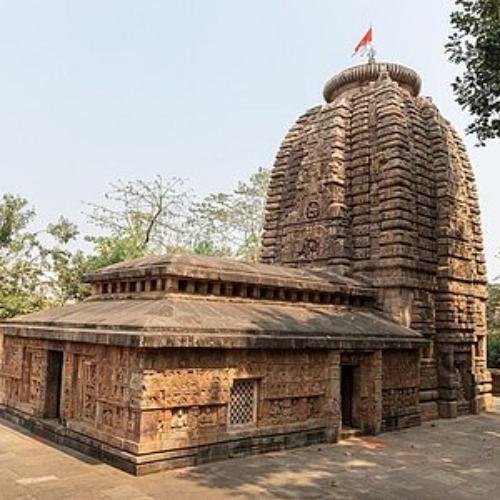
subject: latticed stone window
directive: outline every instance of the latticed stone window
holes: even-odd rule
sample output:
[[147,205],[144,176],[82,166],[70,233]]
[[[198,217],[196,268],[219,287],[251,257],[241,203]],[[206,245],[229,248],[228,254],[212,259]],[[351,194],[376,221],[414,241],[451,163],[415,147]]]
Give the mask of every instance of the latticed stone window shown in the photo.
[[229,426],[242,426],[251,425],[256,422],[257,414],[257,400],[258,380],[254,379],[234,379],[230,394],[228,421]]

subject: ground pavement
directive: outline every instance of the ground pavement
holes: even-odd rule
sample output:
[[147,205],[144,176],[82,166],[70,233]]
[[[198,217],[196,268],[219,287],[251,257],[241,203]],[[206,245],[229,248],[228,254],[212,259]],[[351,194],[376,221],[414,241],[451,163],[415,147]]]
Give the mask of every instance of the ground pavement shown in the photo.
[[496,399],[495,411],[487,414],[425,423],[420,427],[373,437],[357,438],[334,445],[329,444],[214,463],[197,467],[155,474],[137,478],[68,449],[45,442],[0,420],[0,499],[97,499],[142,500],[151,499],[292,498],[440,499],[485,498],[492,500],[500,497],[500,399]]

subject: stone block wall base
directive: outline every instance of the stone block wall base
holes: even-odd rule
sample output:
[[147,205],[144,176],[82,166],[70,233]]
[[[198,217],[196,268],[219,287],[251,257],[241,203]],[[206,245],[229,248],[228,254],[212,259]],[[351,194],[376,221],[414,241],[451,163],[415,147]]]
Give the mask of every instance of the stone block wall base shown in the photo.
[[494,402],[493,399],[493,395],[490,393],[487,393],[476,396],[474,403],[474,414],[478,414],[484,411],[488,411],[492,410]]
[[134,475],[143,475],[159,471],[202,464],[213,461],[305,446],[325,442],[338,442],[338,433],[324,427],[302,431],[246,438],[190,448],[140,455],[135,455],[110,446],[104,443],[71,430],[56,422],[38,419],[13,409],[0,405],[0,418],[24,428],[37,435],[63,446],[69,447]]
[[437,401],[431,401],[425,402],[420,403],[421,415],[421,421],[427,421],[437,419],[439,418],[439,409]]
[[438,405],[439,407],[439,417],[442,418],[456,418],[458,414],[458,406],[456,401],[439,401]]
[[412,414],[395,417],[387,417],[382,420],[381,431],[384,432],[399,430],[415,426],[419,426],[421,423],[421,416],[418,412],[417,414]]

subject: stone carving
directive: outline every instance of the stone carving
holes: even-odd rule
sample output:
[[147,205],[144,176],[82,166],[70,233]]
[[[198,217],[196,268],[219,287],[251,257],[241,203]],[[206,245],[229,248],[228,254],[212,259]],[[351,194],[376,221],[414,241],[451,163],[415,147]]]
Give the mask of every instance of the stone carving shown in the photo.
[[173,429],[182,429],[188,427],[188,411],[184,408],[179,408],[172,410],[171,427]]
[[299,253],[299,259],[302,258],[306,260],[312,260],[319,254],[320,244],[318,240],[314,238],[306,238],[303,243],[302,247]]
[[311,201],[307,204],[306,209],[306,218],[309,219],[313,219],[319,217],[320,213],[320,206],[318,202],[316,201]]

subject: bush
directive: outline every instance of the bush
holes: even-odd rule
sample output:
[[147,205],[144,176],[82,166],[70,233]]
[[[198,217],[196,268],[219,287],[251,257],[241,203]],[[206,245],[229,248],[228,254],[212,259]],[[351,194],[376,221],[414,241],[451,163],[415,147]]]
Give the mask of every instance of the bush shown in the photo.
[[500,368],[500,329],[496,329],[488,331],[487,342],[487,359],[488,367],[493,368]]

